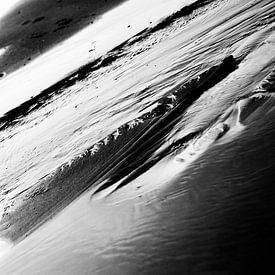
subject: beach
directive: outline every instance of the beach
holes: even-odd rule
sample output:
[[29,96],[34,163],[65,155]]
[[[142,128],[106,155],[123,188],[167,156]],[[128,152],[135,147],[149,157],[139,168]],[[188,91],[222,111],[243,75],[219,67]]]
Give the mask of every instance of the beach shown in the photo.
[[225,0],[185,1],[153,1],[149,4],[136,1],[27,1],[19,5],[0,21],[0,27],[8,31],[0,33],[0,71],[6,72],[0,80],[0,214],[0,274],[258,274],[272,267],[272,255],[268,252],[273,248],[274,236],[275,192],[273,186],[275,155],[274,145],[275,87],[275,22],[273,1],[229,1]]

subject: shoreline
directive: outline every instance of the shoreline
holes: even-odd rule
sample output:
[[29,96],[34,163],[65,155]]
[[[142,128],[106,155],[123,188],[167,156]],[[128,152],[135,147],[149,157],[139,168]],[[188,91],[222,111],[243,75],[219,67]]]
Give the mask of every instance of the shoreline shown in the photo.
[[8,74],[31,62],[35,58],[46,52],[55,45],[70,37],[85,27],[93,23],[97,20],[105,13],[126,1],[127,0],[112,0],[104,1],[100,0],[92,1],[85,0],[80,3],[76,0],[44,0],[36,1],[32,0],[23,3],[19,3],[16,7],[7,14],[0,18],[1,29],[6,30],[0,33],[0,48],[9,46],[9,48],[1,58],[0,67],[0,72],[5,72]]

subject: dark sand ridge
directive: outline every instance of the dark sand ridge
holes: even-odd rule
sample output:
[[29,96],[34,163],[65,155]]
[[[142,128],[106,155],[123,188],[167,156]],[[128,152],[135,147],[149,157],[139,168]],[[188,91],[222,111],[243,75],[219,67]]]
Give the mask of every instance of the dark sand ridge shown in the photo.
[[7,46],[13,45],[0,59],[0,72],[4,72],[9,73],[28,63],[34,58],[49,49],[57,43],[62,41],[93,22],[106,12],[127,0],[36,0],[28,0],[18,6],[8,14],[1,19],[0,44],[0,49]]

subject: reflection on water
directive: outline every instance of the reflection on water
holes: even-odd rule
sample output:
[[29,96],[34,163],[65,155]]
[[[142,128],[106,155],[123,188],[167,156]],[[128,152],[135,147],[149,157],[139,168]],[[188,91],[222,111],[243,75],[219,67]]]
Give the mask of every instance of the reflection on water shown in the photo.
[[[262,273],[262,267],[271,267],[269,251],[273,248],[274,210],[275,193],[272,183],[275,160],[274,147],[274,102],[274,72],[275,58],[273,1],[247,1],[214,1],[194,12],[191,19],[187,16],[178,17],[163,28],[136,37],[136,42],[128,42],[107,57],[120,53],[121,57],[105,63],[82,79],[78,78],[71,86],[61,88],[62,92],[54,94],[40,105],[33,106],[26,116],[18,117],[13,127],[7,127],[1,131],[1,175],[2,188],[1,193],[6,209],[2,211],[14,218],[15,229],[20,228],[20,216],[13,215],[28,193],[36,204],[28,203],[28,207],[39,207],[39,200],[47,196],[53,187],[44,185],[42,189],[32,189],[39,179],[53,172],[53,178],[65,162],[68,182],[81,185],[86,180],[96,180],[82,177],[80,171],[89,171],[105,167],[100,162],[112,163],[110,171],[105,172],[89,190],[26,238],[22,238],[1,260],[0,267],[3,274],[189,274],[227,274]],[[218,64],[231,53],[238,62],[238,66],[220,79],[214,74],[213,85],[204,90],[187,108],[180,109],[190,97],[179,96],[175,91],[183,90],[194,86],[200,90],[202,72]],[[88,155],[103,152],[97,166],[89,166],[78,158],[89,149]],[[124,138],[133,142],[122,147],[116,147],[111,155],[99,150],[114,140],[118,143]],[[148,120],[141,120],[142,116],[161,109]],[[153,135],[148,135],[155,125],[163,126]],[[160,112],[165,125],[157,121]],[[8,232],[1,228],[2,236]],[[9,222],[9,216],[2,219]],[[78,170],[69,169],[75,166]]]

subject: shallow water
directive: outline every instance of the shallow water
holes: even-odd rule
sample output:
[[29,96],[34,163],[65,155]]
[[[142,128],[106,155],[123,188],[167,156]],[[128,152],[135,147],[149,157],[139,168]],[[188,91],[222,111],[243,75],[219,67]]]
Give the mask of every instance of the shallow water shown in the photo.
[[[150,28],[114,50],[87,69],[77,72],[58,88],[3,117],[1,121],[0,164],[1,199],[2,207],[1,236],[7,241],[6,246],[14,245],[2,258],[0,266],[2,274],[133,274],[137,273],[180,274],[237,274],[261,272],[263,267],[271,265],[268,249],[273,247],[274,213],[274,190],[272,185],[274,176],[274,87],[275,49],[274,18],[275,4],[271,1],[213,1],[172,18],[160,27]],[[221,67],[222,60],[233,54],[232,64]],[[211,75],[213,68],[217,68],[216,75]]]

